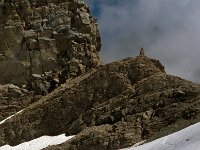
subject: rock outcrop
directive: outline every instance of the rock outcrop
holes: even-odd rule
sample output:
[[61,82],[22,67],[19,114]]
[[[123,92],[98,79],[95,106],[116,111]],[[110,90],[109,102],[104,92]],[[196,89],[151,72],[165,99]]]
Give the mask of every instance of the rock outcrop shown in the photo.
[[[66,79],[77,77],[93,68],[96,68],[102,64],[98,54],[101,44],[99,33],[95,19],[90,14],[89,8],[85,4],[83,0],[0,0],[0,85],[13,84],[18,87],[30,91],[34,91],[33,95],[37,97],[40,95],[45,95],[53,90],[58,86],[66,81]],[[21,105],[21,101],[15,101],[16,105]],[[8,115],[3,116],[0,112],[0,120]],[[0,103],[4,103],[5,100],[0,100]],[[29,98],[29,100],[32,96],[32,92]],[[5,99],[6,95],[1,99]],[[12,112],[16,112],[16,110],[12,110]],[[1,107],[3,109],[1,112],[6,110]],[[8,105],[4,108],[10,107]],[[7,100],[5,103],[9,103]]]
[[164,68],[159,61],[143,56],[139,56],[135,58],[130,58],[102,66],[76,78],[67,80],[67,82],[46,96],[31,105],[15,116],[0,125],[0,145],[8,144],[15,145],[35,138],[44,135],[57,135],[63,133],[67,135],[77,135],[72,139],[64,144],[47,148],[48,149],[73,149],[81,150],[115,149],[127,147],[143,140],[148,140],[168,134],[172,132],[183,128],[200,120],[199,114],[200,100],[200,86],[189,81],[165,73]]
[[[127,147],[141,141],[145,140],[149,141],[181,129],[200,121],[200,85],[191,82],[178,77],[166,74],[164,66],[157,60],[146,57],[142,48],[139,56],[103,65],[98,55],[101,45],[100,37],[95,19],[91,17],[88,7],[85,5],[83,0],[0,0],[0,122],[0,146],[7,144],[12,145],[16,145],[36,138],[45,135],[57,135],[63,133],[76,136],[63,144],[45,148],[49,150],[61,149],[72,150],[110,150]],[[2,120],[15,113],[17,113],[8,119],[3,121]]]
[[6,84],[10,82],[19,86],[26,85],[30,82],[32,82],[32,74],[45,75],[45,72],[50,72],[53,74],[59,72],[60,78],[67,78],[75,77],[83,73],[92,68],[96,68],[101,62],[97,53],[100,49],[101,44],[96,22],[94,18],[91,17],[88,7],[85,5],[83,0],[63,0],[59,1],[49,0],[18,0],[14,1],[10,0],[3,0],[0,4],[0,63],[0,83]]
[[32,91],[28,91],[27,89],[23,88],[21,88],[12,84],[7,84],[5,85],[0,85],[0,120],[2,120],[13,114],[14,114],[20,110],[21,110],[38,99],[42,97],[34,95]]

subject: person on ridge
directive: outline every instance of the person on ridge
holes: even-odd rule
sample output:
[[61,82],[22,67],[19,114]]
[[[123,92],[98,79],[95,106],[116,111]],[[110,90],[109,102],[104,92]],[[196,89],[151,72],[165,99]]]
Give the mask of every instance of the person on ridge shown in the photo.
[[144,48],[141,48],[140,51],[140,56],[145,56],[144,52]]

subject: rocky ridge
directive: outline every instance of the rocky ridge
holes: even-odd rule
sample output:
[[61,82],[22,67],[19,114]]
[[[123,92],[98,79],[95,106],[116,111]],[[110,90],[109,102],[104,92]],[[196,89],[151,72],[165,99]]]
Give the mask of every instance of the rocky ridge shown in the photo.
[[67,150],[112,150],[127,147],[141,141],[145,140],[149,141],[181,129],[200,121],[200,85],[166,73],[163,65],[157,60],[149,58],[144,54],[144,49],[142,49],[139,56],[103,65],[98,55],[101,46],[99,34],[95,19],[91,16],[88,8],[82,0],[0,0],[0,94],[0,121],[20,110],[23,110],[10,118],[0,123],[0,146],[7,144],[14,145],[37,138],[44,135],[58,135],[64,133],[67,135],[77,135],[72,139],[62,144],[46,148],[50,150],[66,149]]
[[48,149],[75,149],[80,150],[113,149],[124,148],[144,140],[148,140],[168,134],[174,131],[179,130],[193,123],[200,121],[199,113],[200,97],[200,86],[189,81],[165,73],[164,68],[159,61],[143,56],[139,56],[135,58],[129,58],[102,66],[76,78],[67,80],[65,84],[55,90],[51,93],[34,103],[12,118],[0,125],[0,145],[9,144],[14,145],[45,135],[57,135],[63,133],[67,135],[76,135],[73,139],[63,144],[47,148]]
[[[18,99],[8,98],[9,97],[15,97],[15,95],[11,96],[2,88],[3,93],[0,97],[0,121],[15,112],[20,110],[50,92],[70,78],[76,77],[102,64],[98,54],[101,44],[99,33],[95,19],[90,14],[89,8],[85,4],[83,0],[0,0],[0,83],[3,87],[6,84],[12,84],[23,93],[24,89],[25,91],[26,99],[19,95]],[[23,106],[22,103],[26,103]]]

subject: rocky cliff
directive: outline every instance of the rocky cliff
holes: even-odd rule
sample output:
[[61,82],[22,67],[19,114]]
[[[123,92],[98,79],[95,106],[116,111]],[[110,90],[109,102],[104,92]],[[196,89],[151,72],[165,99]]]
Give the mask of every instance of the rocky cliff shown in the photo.
[[[16,99],[4,88],[1,88],[2,93],[0,96],[0,120],[21,109],[45,95],[53,90],[68,79],[76,77],[84,73],[93,68],[95,68],[102,64],[102,63],[98,55],[101,45],[99,33],[95,19],[91,16],[88,8],[85,4],[83,0],[0,0],[0,85],[8,87],[11,83],[15,88],[15,94],[18,88],[18,95]],[[22,93],[26,95],[26,98],[19,96]],[[10,88],[11,91],[14,88]]]
[[98,55],[101,45],[98,29],[95,19],[91,17],[89,10],[82,0],[0,0],[0,94],[0,121],[20,110],[22,110],[12,117],[0,123],[0,146],[7,144],[14,145],[45,135],[56,135],[64,133],[67,135],[76,135],[71,140],[59,145],[46,148],[50,150],[60,149],[73,150],[110,150],[127,147],[141,141],[145,140],[149,141],[181,129],[200,121],[200,85],[166,73],[163,65],[157,60],[149,58],[144,55],[143,48],[139,56],[127,58],[123,60],[103,65]]
[[135,58],[130,58],[102,66],[76,78],[67,80],[67,82],[55,90],[51,93],[32,104],[21,112],[0,125],[0,145],[8,144],[13,145],[39,137],[43,135],[57,135],[63,133],[67,135],[76,135],[73,139],[59,146],[46,148],[49,149],[75,149],[79,150],[109,149],[115,149],[127,147],[143,140],[150,140],[170,133],[174,131],[179,130],[193,123],[200,121],[199,113],[200,101],[200,86],[189,81],[165,73],[164,68],[158,60],[152,59],[145,56],[138,56]]

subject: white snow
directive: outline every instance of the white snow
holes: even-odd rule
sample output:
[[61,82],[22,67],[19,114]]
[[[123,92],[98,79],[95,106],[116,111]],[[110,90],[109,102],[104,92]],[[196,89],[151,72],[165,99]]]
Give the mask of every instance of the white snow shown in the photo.
[[172,134],[156,140],[146,144],[138,146],[135,146],[128,148],[122,150],[200,150],[200,123],[197,123],[197,124],[190,126],[189,127]]
[[3,124],[5,121],[10,119],[17,114],[21,113],[23,110],[22,108],[22,110],[12,115],[5,119],[0,122],[0,124]]
[[8,145],[2,146],[4,147],[0,147],[0,150],[40,150],[49,146],[53,145],[57,145],[63,143],[68,140],[72,138],[73,137],[75,136],[70,136],[66,137],[65,134],[61,134],[63,135],[56,136],[52,137],[54,136],[43,136],[41,137],[28,142],[23,143],[19,145],[12,147]]
[[[43,136],[41,137],[28,142],[23,143],[19,145],[13,147],[9,145],[6,145],[2,147],[0,147],[0,150],[40,150],[49,146],[53,145],[57,145],[63,143],[68,140],[72,138],[73,137],[75,136],[70,136],[66,137],[65,134],[61,134],[63,135],[55,136]],[[12,115],[0,122],[0,124],[2,124],[7,120],[8,120],[14,116],[22,112],[23,110],[20,111]]]

